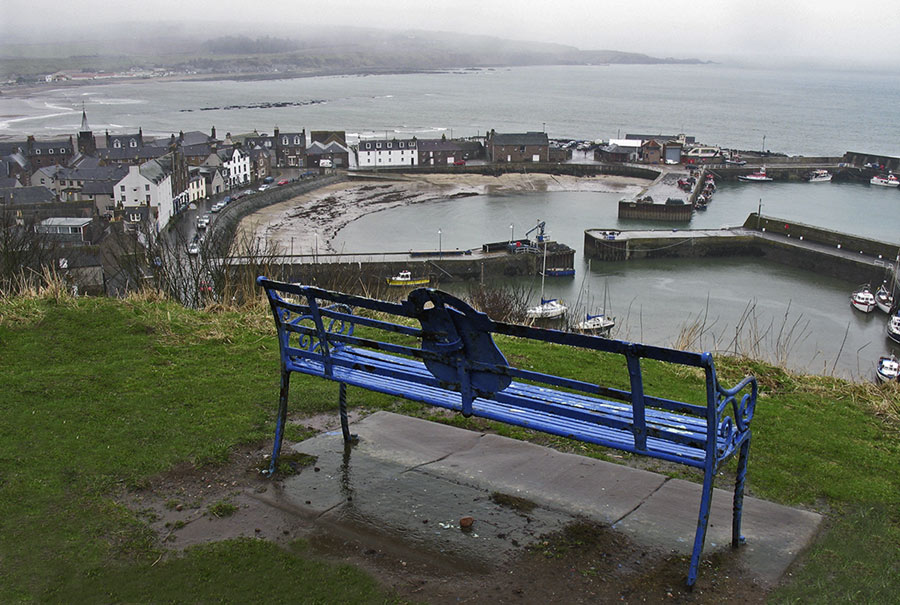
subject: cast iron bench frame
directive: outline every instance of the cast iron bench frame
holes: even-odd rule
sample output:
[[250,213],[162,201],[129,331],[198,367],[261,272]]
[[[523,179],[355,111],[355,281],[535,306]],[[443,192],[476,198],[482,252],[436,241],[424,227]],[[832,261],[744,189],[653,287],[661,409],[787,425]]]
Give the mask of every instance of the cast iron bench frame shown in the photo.
[[[265,289],[275,319],[281,359],[281,384],[274,445],[268,474],[274,474],[285,429],[290,375],[294,371],[339,382],[339,409],[343,439],[352,442],[347,419],[346,386],[350,385],[461,412],[465,416],[475,416],[703,469],[704,477],[698,522],[687,580],[688,587],[695,583],[707,528],[714,480],[720,465],[737,453],[738,457],[733,505],[732,546],[737,548],[744,540],[740,533],[743,498],[751,433],[750,428],[757,397],[757,381],[750,375],[728,390],[719,384],[711,354],[689,352],[593,336],[498,322],[445,292],[423,288],[413,290],[403,302],[393,303],[300,285],[277,282],[259,276],[257,283]],[[629,391],[514,367],[496,347],[491,334],[497,334],[624,355],[630,382]],[[648,395],[643,388],[642,358],[700,368],[705,374],[706,406]],[[385,334],[384,340],[353,336],[356,325]],[[395,334],[416,338],[420,348],[397,344]],[[354,314],[354,308],[369,310],[367,315]],[[381,319],[384,315],[395,316],[395,322]]]

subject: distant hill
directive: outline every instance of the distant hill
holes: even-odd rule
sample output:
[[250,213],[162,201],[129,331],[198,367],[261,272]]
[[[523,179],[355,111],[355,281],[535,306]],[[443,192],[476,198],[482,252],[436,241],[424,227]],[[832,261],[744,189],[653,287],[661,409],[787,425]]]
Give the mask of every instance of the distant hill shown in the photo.
[[393,31],[365,28],[319,27],[297,31],[286,26],[260,35],[233,24],[205,28],[221,34],[200,39],[181,24],[124,24],[111,29],[108,36],[100,32],[89,40],[53,36],[54,43],[5,43],[0,46],[0,75],[7,77],[35,76],[61,70],[120,70],[138,67],[163,69],[204,74],[300,74],[407,71],[443,69],[539,65],[706,63],[696,58],[658,58],[643,54],[609,50],[583,50],[569,45],[510,40],[487,36],[415,30]]

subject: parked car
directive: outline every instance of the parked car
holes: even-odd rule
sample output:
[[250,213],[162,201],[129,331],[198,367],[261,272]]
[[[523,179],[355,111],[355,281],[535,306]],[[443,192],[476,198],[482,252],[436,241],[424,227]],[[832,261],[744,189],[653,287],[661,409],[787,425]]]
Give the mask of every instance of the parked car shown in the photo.
[[272,176],[268,176],[264,178],[263,183],[266,184],[270,184],[274,182],[274,177]]
[[214,213],[218,212],[224,208],[226,204],[224,201],[220,201],[215,204],[211,207],[210,211]]
[[220,203],[222,208],[223,207],[230,203],[234,199],[230,196],[226,196]]
[[460,159],[455,161],[452,163],[456,166],[464,166],[466,165],[466,161],[464,159]]
[[282,179],[277,182],[277,186],[282,186],[287,185],[289,181],[286,179]]
[[200,251],[200,247],[198,243],[196,242],[191,242],[188,247],[188,254],[193,255],[198,255]]
[[267,190],[271,186],[268,184],[262,184],[258,189],[258,191],[262,192]]
[[244,196],[249,196],[256,192],[254,191],[249,189],[242,192],[243,197]]
[[209,226],[210,218],[208,214],[201,215],[203,216],[198,216],[197,221],[197,229],[205,229]]

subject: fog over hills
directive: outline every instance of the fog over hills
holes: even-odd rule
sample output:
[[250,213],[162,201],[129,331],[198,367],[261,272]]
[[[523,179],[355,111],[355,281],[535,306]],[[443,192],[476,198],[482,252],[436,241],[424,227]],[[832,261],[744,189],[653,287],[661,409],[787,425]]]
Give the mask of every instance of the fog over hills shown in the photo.
[[7,38],[0,47],[0,64],[5,75],[29,75],[65,69],[84,69],[167,68],[205,73],[315,73],[376,72],[533,65],[700,63],[705,62],[695,58],[664,58],[613,50],[583,50],[570,45],[512,40],[489,36],[417,30],[394,30],[325,26],[306,29],[288,26],[261,28],[226,24],[206,24],[205,31],[216,33],[198,37],[183,24],[135,23],[104,26],[88,39],[65,32],[52,36],[41,36],[41,42],[30,41],[24,32]]

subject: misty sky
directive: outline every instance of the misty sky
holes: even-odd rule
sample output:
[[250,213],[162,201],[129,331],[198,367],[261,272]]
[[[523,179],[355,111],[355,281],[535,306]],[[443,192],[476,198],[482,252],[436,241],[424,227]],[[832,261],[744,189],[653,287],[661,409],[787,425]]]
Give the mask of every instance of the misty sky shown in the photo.
[[608,49],[647,53],[655,56],[720,60],[734,57],[774,63],[779,55],[793,62],[812,60],[841,67],[850,65],[895,66],[900,58],[900,2],[895,0],[867,3],[826,0],[689,0],[685,2],[653,0],[630,2],[619,0],[443,0],[328,0],[317,2],[299,2],[291,0],[148,0],[76,0],[52,3],[52,10],[35,10],[41,4],[26,0],[0,0],[0,33],[6,38],[26,31],[39,39],[59,27],[71,31],[90,23],[182,18],[194,21],[200,30],[213,19],[259,24],[253,29],[261,35],[268,33],[265,25],[295,22],[304,28],[318,23],[394,29],[407,28],[483,34],[514,39],[564,43],[584,49]]

